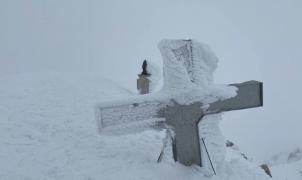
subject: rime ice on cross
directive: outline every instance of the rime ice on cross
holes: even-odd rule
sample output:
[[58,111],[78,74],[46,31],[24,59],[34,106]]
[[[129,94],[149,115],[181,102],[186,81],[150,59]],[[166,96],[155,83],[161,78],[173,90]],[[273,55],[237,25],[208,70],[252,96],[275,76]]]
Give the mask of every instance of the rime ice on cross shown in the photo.
[[[220,86],[214,85],[212,79],[212,74],[216,67],[217,58],[207,46],[192,40],[164,40],[159,43],[159,48],[163,57],[164,73],[164,85],[161,91],[156,93],[143,95],[123,100],[108,102],[104,102],[96,105],[96,114],[100,132],[103,133],[115,133],[119,134],[128,133],[136,128],[139,129],[157,125],[163,123],[173,128],[175,135],[175,140],[173,146],[174,159],[185,165],[190,165],[194,164],[202,166],[201,153],[198,128],[198,123],[205,115],[227,111],[257,107],[262,105],[262,82],[250,81],[242,83]],[[237,89],[237,95],[235,92],[235,86]]]

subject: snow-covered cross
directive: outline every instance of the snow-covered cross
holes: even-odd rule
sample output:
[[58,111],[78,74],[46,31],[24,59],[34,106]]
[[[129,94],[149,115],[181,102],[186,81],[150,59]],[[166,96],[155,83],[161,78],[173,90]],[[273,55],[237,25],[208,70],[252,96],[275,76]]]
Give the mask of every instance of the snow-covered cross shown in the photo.
[[217,85],[213,84],[213,72],[216,68],[218,60],[207,45],[199,43],[193,40],[163,40],[158,44],[163,58],[163,72],[164,84],[162,89],[158,92],[144,95],[136,96],[124,100],[120,100],[109,102],[104,102],[96,105],[96,112],[99,129],[101,133],[119,134],[130,133],[134,130],[143,129],[150,126],[157,127],[165,127],[173,129],[175,133],[175,140],[173,144],[173,151],[174,159],[185,165],[190,165],[194,164],[202,166],[201,150],[198,123],[207,115],[221,112],[262,106],[263,102],[262,95],[262,82],[250,81],[242,83],[227,85]]

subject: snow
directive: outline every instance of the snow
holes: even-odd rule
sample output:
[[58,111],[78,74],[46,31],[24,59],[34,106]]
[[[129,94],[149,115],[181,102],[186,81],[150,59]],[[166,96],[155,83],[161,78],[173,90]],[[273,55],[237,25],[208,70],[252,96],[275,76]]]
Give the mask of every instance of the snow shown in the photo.
[[263,172],[257,165],[245,160],[232,150],[228,148],[226,152],[226,159],[219,176],[213,176],[211,171],[207,172],[199,167],[186,167],[172,160],[167,153],[167,158],[161,163],[156,162],[161,148],[164,131],[149,130],[135,134],[116,136],[99,135],[94,115],[93,105],[97,102],[123,98],[133,96],[129,92],[108,80],[103,79],[96,74],[37,74],[25,74],[0,78],[0,156],[0,180],[115,180],[119,179],[128,180],[142,180],[191,179],[220,180],[267,179]]
[[[1,78],[0,115],[1,120],[0,131],[0,179],[84,179],[90,176],[81,170],[86,166],[93,170],[91,163],[96,165],[94,157],[98,156],[98,151],[101,140],[97,135],[96,124],[94,120],[93,108],[93,103],[108,98],[117,98],[129,93],[127,91],[119,88],[114,84],[108,81],[101,80],[93,76],[84,76],[72,74],[67,76],[66,74],[51,74],[47,75],[37,74],[30,74],[13,77]],[[99,83],[106,87],[105,91]]]
[[[220,171],[217,173],[220,173],[223,167],[225,159],[226,148],[225,145],[225,139],[220,130],[219,126],[219,122],[221,119],[221,114],[212,114],[214,115],[209,115],[204,117],[199,124],[199,138],[203,138],[209,152],[209,155],[214,166],[215,171]],[[206,150],[202,142],[203,141],[200,141],[202,154],[203,164],[208,170],[208,171],[212,171],[211,166],[209,163],[209,160],[206,154]]]

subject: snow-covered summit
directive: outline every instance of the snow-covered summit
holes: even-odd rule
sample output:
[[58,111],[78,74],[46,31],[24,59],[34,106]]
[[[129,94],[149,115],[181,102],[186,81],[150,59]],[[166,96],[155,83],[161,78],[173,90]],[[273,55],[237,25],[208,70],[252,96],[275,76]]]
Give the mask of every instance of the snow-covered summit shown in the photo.
[[127,135],[120,137],[100,136],[97,131],[93,108],[94,103],[103,100],[117,99],[132,96],[127,90],[121,88],[116,84],[101,78],[96,74],[25,74],[27,75],[10,76],[0,78],[1,87],[0,92],[0,179],[5,180],[94,180],[141,179],[156,180],[177,179],[181,180],[190,179],[220,180],[225,179],[234,180],[267,178],[258,166],[245,161],[235,155],[228,158],[224,171],[218,176],[210,176],[198,167],[186,167],[173,162],[172,158],[161,163],[156,163],[159,153],[164,133],[150,130],[137,134]]

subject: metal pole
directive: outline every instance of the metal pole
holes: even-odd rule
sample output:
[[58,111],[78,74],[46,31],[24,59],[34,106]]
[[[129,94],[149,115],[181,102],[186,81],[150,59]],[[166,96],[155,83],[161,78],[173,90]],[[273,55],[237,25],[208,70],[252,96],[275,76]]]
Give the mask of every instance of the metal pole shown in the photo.
[[206,146],[203,138],[201,138],[205,148],[207,155],[211,165],[213,171],[216,176],[215,168],[214,170],[214,168],[210,157]]

